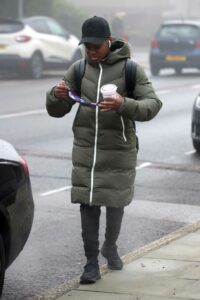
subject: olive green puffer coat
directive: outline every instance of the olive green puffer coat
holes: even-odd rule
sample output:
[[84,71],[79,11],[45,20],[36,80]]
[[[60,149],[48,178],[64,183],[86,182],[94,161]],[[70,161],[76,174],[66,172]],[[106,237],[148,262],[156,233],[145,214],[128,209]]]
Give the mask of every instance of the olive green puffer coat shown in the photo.
[[[138,64],[136,75],[136,82],[134,92],[134,99],[128,98],[125,87],[125,75],[124,73],[125,61],[130,55],[130,51],[128,45],[120,41],[115,41],[112,45],[112,50],[107,58],[99,64],[91,64],[86,56],[87,63],[81,87],[81,96],[92,101],[100,101],[102,98],[100,91],[101,86],[107,83],[112,83],[117,85],[117,91],[125,98],[124,103],[119,111],[101,112],[98,107],[79,105],[73,125],[73,129],[74,137],[72,159],[73,163],[71,199],[73,203],[82,203],[91,205],[95,205],[115,207],[122,207],[128,205],[133,198],[136,161],[137,157],[136,138],[132,120],[137,121],[149,121],[156,115],[162,106],[142,68]],[[61,117],[70,112],[74,102],[66,97],[66,100],[57,99],[54,95],[54,88],[47,93],[47,100],[46,105],[49,115],[56,117]],[[76,91],[76,84],[74,70],[74,64],[67,71],[64,77],[67,85],[71,90]]]

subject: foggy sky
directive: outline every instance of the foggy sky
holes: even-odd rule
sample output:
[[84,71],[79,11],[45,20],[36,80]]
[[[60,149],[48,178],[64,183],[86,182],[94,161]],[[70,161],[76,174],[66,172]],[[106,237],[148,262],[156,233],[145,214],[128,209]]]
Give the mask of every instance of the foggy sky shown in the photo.
[[125,12],[132,10],[137,12],[142,10],[147,13],[153,15],[155,11],[161,11],[163,15],[167,18],[171,16],[172,17],[187,18],[194,17],[199,18],[200,12],[200,0],[108,0],[102,0],[97,2],[93,2],[90,0],[66,0],[67,2],[72,4],[78,7],[83,7],[81,8],[86,9],[89,14],[98,14],[98,9],[106,15],[107,9],[109,12],[112,8],[114,14],[115,13],[120,11]]

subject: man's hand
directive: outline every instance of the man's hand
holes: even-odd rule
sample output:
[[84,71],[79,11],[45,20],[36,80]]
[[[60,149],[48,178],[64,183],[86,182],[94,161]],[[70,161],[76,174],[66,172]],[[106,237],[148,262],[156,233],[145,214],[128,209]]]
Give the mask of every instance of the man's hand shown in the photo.
[[69,89],[66,84],[64,80],[61,80],[59,84],[54,89],[54,94],[56,98],[62,99],[66,99],[66,98],[68,95]]
[[100,102],[99,105],[98,105],[101,111],[104,112],[115,110],[118,110],[120,108],[124,101],[124,98],[119,94],[117,92],[115,97],[109,97],[102,99],[104,100]]

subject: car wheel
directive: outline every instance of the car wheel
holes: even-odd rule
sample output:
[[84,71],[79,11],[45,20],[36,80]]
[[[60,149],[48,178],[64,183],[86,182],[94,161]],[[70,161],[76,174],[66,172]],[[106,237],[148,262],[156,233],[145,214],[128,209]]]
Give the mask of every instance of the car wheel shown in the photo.
[[180,67],[176,67],[175,70],[176,74],[179,75],[182,73],[182,68]]
[[82,58],[82,54],[80,50],[78,49],[75,53],[73,57],[72,62],[74,62]]
[[160,68],[158,66],[152,65],[150,67],[151,73],[153,76],[157,76],[159,74]]
[[30,61],[29,69],[29,73],[32,78],[37,79],[41,78],[43,71],[43,61],[42,57],[40,53],[36,52],[32,57]]
[[4,246],[3,239],[0,233],[0,296],[1,298],[3,287],[4,282],[5,270],[5,251]]
[[200,142],[193,140],[193,145],[195,149],[199,154],[200,152]]

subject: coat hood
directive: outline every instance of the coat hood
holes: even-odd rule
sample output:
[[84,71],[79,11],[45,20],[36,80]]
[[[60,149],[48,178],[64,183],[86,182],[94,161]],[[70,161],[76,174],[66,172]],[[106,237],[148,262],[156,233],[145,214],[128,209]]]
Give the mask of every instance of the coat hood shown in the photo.
[[[131,53],[130,48],[128,44],[122,40],[113,39],[112,42],[109,55],[102,61],[108,64],[112,64],[111,65],[120,60],[126,59],[131,57]],[[86,59],[89,63],[90,61],[90,60],[86,53]]]

